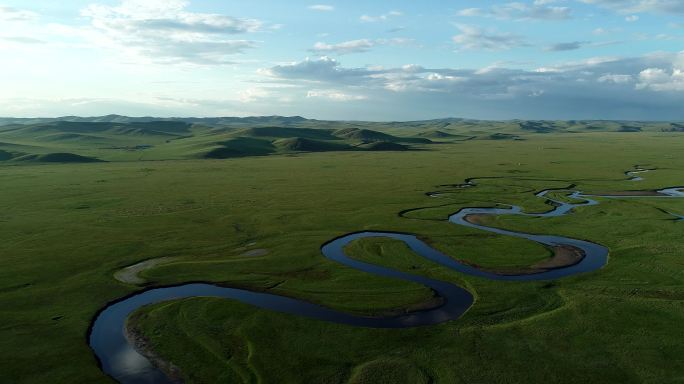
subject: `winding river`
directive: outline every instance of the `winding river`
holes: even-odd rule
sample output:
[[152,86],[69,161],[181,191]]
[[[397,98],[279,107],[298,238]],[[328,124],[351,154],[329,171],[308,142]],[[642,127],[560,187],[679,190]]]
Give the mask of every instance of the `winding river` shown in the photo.
[[[465,313],[473,303],[473,297],[470,292],[454,284],[404,272],[350,258],[344,252],[344,247],[356,240],[364,238],[390,238],[404,242],[413,252],[420,256],[461,273],[488,279],[506,281],[522,281],[549,280],[597,270],[607,263],[608,249],[604,246],[586,241],[559,236],[522,233],[483,225],[469,218],[484,215],[518,215],[532,217],[556,217],[569,214],[574,208],[598,205],[593,196],[570,190],[546,190],[535,194],[555,207],[551,210],[543,213],[525,213],[520,206],[510,206],[490,208],[464,208],[449,217],[448,221],[453,224],[533,241],[548,247],[565,247],[580,251],[583,257],[576,263],[525,274],[501,274],[480,269],[456,260],[431,247],[413,234],[390,232],[356,232],[332,240],[322,246],[321,251],[325,257],[336,262],[371,274],[419,283],[433,290],[443,303],[435,308],[389,317],[368,317],[349,314],[297,299],[272,294],[199,283],[149,289],[112,303],[99,312],[92,324],[89,336],[89,344],[100,362],[102,370],[120,383],[129,384],[156,383],[172,383],[170,379],[147,358],[137,351],[132,342],[127,339],[125,328],[127,317],[142,306],[178,299],[196,297],[215,297],[235,300],[265,309],[330,322],[362,327],[385,328],[401,328],[431,325],[457,319]],[[636,197],[684,197],[683,186],[659,190],[657,194],[624,196],[598,196],[611,198]],[[572,203],[555,199],[548,196],[552,192],[564,193]],[[464,184],[450,186],[456,189],[475,186],[473,180]],[[440,197],[440,192],[428,194],[433,197]]]
[[639,176],[638,174],[649,172],[655,170],[653,169],[647,169],[642,167],[638,165],[636,165],[633,170],[625,172],[625,175],[629,177],[629,181],[640,181],[644,180],[643,177]]

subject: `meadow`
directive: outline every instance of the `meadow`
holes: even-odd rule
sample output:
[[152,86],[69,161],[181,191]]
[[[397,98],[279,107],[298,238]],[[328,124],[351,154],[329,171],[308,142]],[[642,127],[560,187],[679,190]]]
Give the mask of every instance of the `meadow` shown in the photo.
[[[109,126],[96,134],[35,123],[0,127],[0,150],[7,154],[0,164],[0,317],[0,383],[112,383],[102,372],[87,342],[88,328],[96,313],[107,303],[147,287],[202,281],[295,297],[351,313],[380,315],[417,308],[434,297],[431,291],[416,284],[375,276],[336,264],[320,256],[320,245],[335,237],[359,230],[414,232],[454,258],[489,268],[523,268],[550,257],[550,251],[538,244],[448,224],[446,217],[460,208],[508,203],[521,205],[531,213],[551,208],[533,194],[545,188],[564,188],[573,184],[585,193],[651,189],[684,185],[684,139],[673,125],[659,124],[634,130],[635,123],[559,123],[549,124],[491,123],[360,124],[296,122],[285,128],[298,131],[262,130],[282,121],[269,121],[257,129],[237,124],[223,131],[219,126],[165,124],[162,128]],[[600,271],[553,281],[517,283],[491,281],[459,274],[413,255],[404,245],[387,240],[361,240],[347,249],[352,257],[455,283],[470,290],[477,300],[461,319],[435,326],[396,330],[356,328],[271,312],[227,300],[208,298],[185,299],[144,308],[130,320],[157,355],[176,366],[187,383],[482,383],[547,382],[675,383],[684,381],[684,245],[681,241],[684,225],[666,212],[684,214],[684,200],[651,198],[625,199],[600,198],[602,205],[577,209],[572,216],[544,219],[497,217],[493,225],[533,233],[555,234],[594,241],[610,248],[610,263]],[[116,280],[114,274],[127,266],[164,256],[172,259],[140,273],[145,282],[137,285]],[[434,199],[425,193],[478,176],[477,187],[462,189]],[[638,165],[655,169],[638,182],[629,181],[624,173]],[[378,148],[376,143],[393,143],[402,147]]]

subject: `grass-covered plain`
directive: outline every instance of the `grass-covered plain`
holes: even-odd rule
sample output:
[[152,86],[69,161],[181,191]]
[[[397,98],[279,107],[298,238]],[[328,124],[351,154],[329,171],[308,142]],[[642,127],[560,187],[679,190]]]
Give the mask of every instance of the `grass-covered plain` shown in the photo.
[[[320,255],[320,244],[344,233],[367,229],[414,232],[457,258],[488,267],[520,267],[548,257],[548,250],[535,244],[451,225],[443,220],[461,207],[513,203],[535,212],[550,208],[533,193],[545,188],[563,188],[573,184],[587,193],[684,185],[684,139],[678,132],[542,133],[511,130],[525,140],[466,140],[446,137],[444,144],[409,143],[416,151],[336,151],[321,153],[293,153],[225,159],[137,161],[128,150],[121,150],[121,161],[105,150],[82,150],[61,141],[51,153],[71,152],[111,162],[48,164],[8,160],[0,168],[2,191],[0,218],[0,382],[37,383],[112,382],[101,373],[85,339],[91,319],[106,303],[141,289],[118,281],[112,275],[121,268],[150,258],[173,257],[172,262],[141,273],[151,286],[204,281],[298,297],[352,313],[381,314],[419,306],[433,297],[423,286],[369,275],[328,261]],[[550,282],[523,283],[495,282],[462,275],[414,256],[400,244],[385,240],[356,242],[348,251],[355,257],[460,284],[475,294],[476,303],[462,319],[433,327],[399,330],[375,330],[336,325],[270,312],[226,300],[200,298],[160,304],[139,312],[133,321],[159,355],[178,366],[188,382],[337,383],[391,383],[630,382],[674,383],[684,381],[684,245],[681,241],[684,224],[661,210],[684,214],[684,199],[641,198],[637,199],[601,199],[601,206],[578,209],[572,216],[549,219],[501,217],[493,224],[529,232],[556,234],[595,241],[611,248],[609,265],[597,272]],[[477,185],[433,199],[424,195],[442,185],[482,176]],[[659,168],[640,182],[628,182],[623,172],[638,164]],[[40,147],[35,140],[3,140],[7,153]],[[424,137],[415,129],[402,133],[400,127],[382,127],[381,131],[395,136]],[[268,249],[268,254],[246,255],[252,249]],[[134,148],[140,141],[131,140],[120,145]],[[400,211],[423,207],[402,216]]]

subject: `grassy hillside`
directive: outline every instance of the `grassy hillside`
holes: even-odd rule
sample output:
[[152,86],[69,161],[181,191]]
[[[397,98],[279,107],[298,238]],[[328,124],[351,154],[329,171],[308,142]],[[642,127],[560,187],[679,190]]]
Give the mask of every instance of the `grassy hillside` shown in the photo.
[[15,157],[11,158],[11,160],[22,162],[56,163],[84,163],[99,162],[100,160],[90,157],[82,156],[70,153],[50,153],[37,155],[32,154]]
[[[27,121],[0,126],[0,161],[17,160],[41,161],[42,157],[49,155],[45,160],[50,162],[51,154],[70,153],[75,161],[80,157],[110,161],[124,161],[190,159],[196,158],[219,159],[289,153],[314,152],[393,150],[419,149],[432,143],[428,138],[412,137],[414,132],[403,132],[402,137],[376,131],[351,127],[342,129],[308,127],[315,122],[303,119],[268,118],[256,119],[264,123],[281,122],[279,126],[272,125],[244,127],[242,123],[230,124],[212,124],[161,120],[139,121],[127,121],[122,117],[118,117],[112,121],[60,121],[45,121],[41,122]],[[367,145],[372,143],[380,143],[380,145]]]
[[310,120],[298,117],[194,118],[162,119],[149,117],[133,118],[115,115],[88,118],[70,117],[55,119],[0,119],[0,162],[27,155],[29,158],[52,153],[66,153],[108,161],[168,160],[201,158],[222,159],[234,157],[260,156],[287,153],[370,150],[434,149],[433,144],[458,142],[468,140],[525,140],[528,136],[588,133],[597,134],[616,133],[684,134],[684,123],[670,122],[596,121],[482,121],[462,119],[445,119],[411,122],[346,122]]

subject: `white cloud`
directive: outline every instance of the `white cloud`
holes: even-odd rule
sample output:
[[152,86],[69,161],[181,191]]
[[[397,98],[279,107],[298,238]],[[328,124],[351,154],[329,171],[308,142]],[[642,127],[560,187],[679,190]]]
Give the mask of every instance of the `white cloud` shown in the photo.
[[670,70],[659,68],[647,68],[639,73],[637,89],[646,89],[658,92],[678,91],[680,92],[684,91],[684,69],[680,68],[674,68]]
[[315,11],[330,12],[335,10],[335,7],[331,5],[317,4],[315,5],[311,5],[307,8]]
[[105,115],[114,112],[124,113],[128,115],[137,116],[151,115],[162,117],[193,116],[235,116],[264,115],[269,112],[269,105],[273,105],[273,101],[269,99],[265,105],[244,103],[239,101],[226,99],[203,99],[160,97],[133,101],[117,98],[58,98],[54,99],[38,98],[12,98],[8,99],[0,98],[0,109],[13,116],[30,117],[40,116],[53,117],[66,115],[89,116]]
[[[672,106],[682,102],[682,96],[665,96],[661,99],[652,93],[667,93],[684,92],[684,52],[677,54],[660,54],[631,58],[614,58],[598,57],[535,70],[512,69],[494,66],[476,69],[430,68],[414,65],[391,68],[375,67],[350,68],[344,67],[337,61],[329,58],[310,60],[278,66],[262,71],[274,81],[292,85],[318,84],[320,89],[334,89],[343,94],[359,94],[381,100],[392,100],[394,94],[404,94],[409,99],[419,99],[427,94],[441,94],[439,103],[456,99],[464,102],[493,101],[516,104],[523,98],[552,101],[560,108],[564,105],[573,113],[583,115],[584,109],[594,111],[600,116],[603,108],[622,110],[628,106],[647,114],[650,107],[667,105],[671,112],[681,110]],[[525,105],[528,111],[539,112],[539,105]],[[322,93],[313,93],[310,97],[324,97]],[[343,89],[350,89],[356,92],[347,92]]]
[[314,60],[308,58],[304,61],[278,65],[268,69],[263,69],[258,72],[274,78],[289,79],[297,79],[306,81],[323,82],[354,83],[354,81],[363,80],[363,78],[375,72],[367,69],[346,69],[341,67],[337,60],[327,57],[322,57]]
[[30,37],[20,36],[0,36],[0,40],[12,43],[19,44],[45,44],[46,42],[42,40]]
[[307,98],[321,98],[330,100],[334,101],[343,102],[355,101],[366,100],[368,97],[364,95],[356,95],[345,93],[341,91],[335,90],[311,90],[307,92]]
[[122,51],[133,56],[143,57],[153,61],[172,63],[217,64],[231,63],[232,56],[255,46],[255,42],[243,39],[233,39],[234,35],[259,31],[262,27],[262,22],[252,19],[241,19],[219,14],[186,12],[188,2],[181,0],[124,0],[119,5],[113,6],[98,4],[92,4],[81,12],[83,16],[89,19],[92,25],[89,36],[97,44]]
[[391,39],[377,39],[373,40],[367,39],[361,39],[343,42],[335,44],[330,44],[318,41],[310,51],[320,55],[336,54],[341,55],[353,53],[361,53],[366,52],[375,47],[382,45],[405,46],[413,43],[415,40],[403,38],[395,38]]
[[602,83],[606,83],[606,82],[610,83],[621,84],[629,83],[633,81],[633,77],[632,75],[616,74],[606,74],[601,76],[597,79],[597,81]]
[[359,19],[363,22],[377,22],[386,21],[390,19],[391,18],[401,16],[403,15],[403,13],[398,11],[390,11],[390,12],[380,15],[375,16],[363,14]]
[[518,2],[512,2],[500,5],[494,5],[488,8],[469,8],[459,11],[458,15],[466,17],[491,17],[500,19],[517,20],[521,21],[528,20],[562,20],[571,18],[572,14],[572,10],[568,7],[548,6],[552,1],[544,1],[542,0],[529,4]]
[[528,45],[522,37],[509,33],[502,33],[492,30],[486,30],[479,27],[468,25],[456,25],[461,33],[451,39],[462,48],[470,50],[477,50],[481,49],[488,50],[507,50],[516,47]]
[[[188,115],[301,114],[319,118],[401,120],[442,116],[455,116],[496,119],[522,118],[541,119],[684,119],[684,52],[678,53],[661,53],[635,57],[600,57],[536,69],[507,68],[504,64],[467,69],[451,68],[431,68],[413,64],[389,67],[371,66],[345,66],[332,58],[311,59],[274,66],[260,71],[247,88],[222,95],[219,84],[212,89],[216,92],[190,92],[186,96],[160,95],[158,91],[142,94],[118,94],[117,99],[99,98],[95,92],[90,98],[47,100],[29,99],[27,95],[0,95],[0,108],[10,115],[95,115],[115,112],[136,115]],[[215,99],[202,99],[204,94],[217,95]],[[127,98],[137,103],[121,102]]]
[[625,17],[625,21],[630,22],[635,22],[639,20],[639,16],[637,15],[630,15]]
[[684,1],[678,0],[579,0],[584,3],[593,4],[610,9],[623,13],[659,13],[680,14],[684,14]]
[[606,35],[620,32],[623,30],[620,28],[608,28],[601,27],[594,29],[591,34],[598,35]]
[[320,54],[325,54],[334,53],[340,55],[354,53],[366,52],[375,46],[375,42],[367,39],[360,39],[334,44],[329,44],[321,42],[317,42],[311,50],[313,52]]
[[479,8],[467,8],[459,11],[458,14],[459,16],[470,17],[477,17],[486,15],[486,13],[483,9]]
[[240,101],[244,103],[251,103],[258,100],[265,98],[272,94],[264,88],[253,87],[249,88],[243,90],[238,93]]
[[29,21],[34,20],[38,18],[38,14],[34,12],[14,8],[0,5],[0,21],[15,22]]

